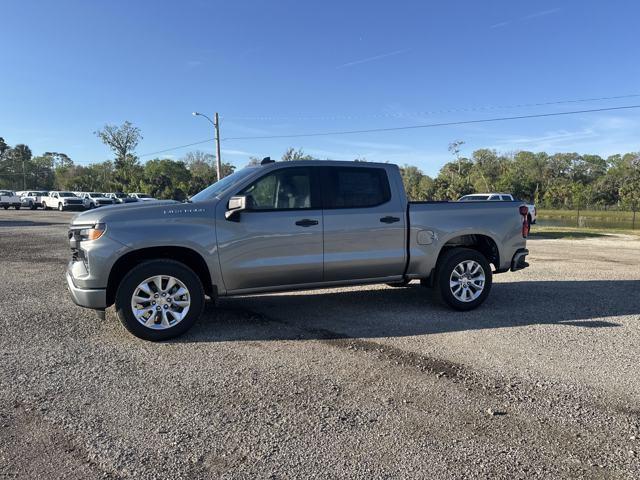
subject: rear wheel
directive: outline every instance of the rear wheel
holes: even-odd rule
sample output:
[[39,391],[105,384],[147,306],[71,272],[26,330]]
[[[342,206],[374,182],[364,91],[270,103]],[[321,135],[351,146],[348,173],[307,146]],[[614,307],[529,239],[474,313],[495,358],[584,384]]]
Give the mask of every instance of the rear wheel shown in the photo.
[[58,210],[62,212],[64,209],[64,207],[62,203],[59,203],[58,206]]
[[436,277],[437,284],[435,290],[438,297],[445,303],[454,309],[463,311],[475,309],[486,300],[492,285],[492,275],[491,268],[486,258],[480,253],[475,250],[464,248],[455,248],[445,253],[439,261]]
[[204,290],[200,279],[192,270],[182,263],[170,260],[151,260],[134,267],[124,278],[118,288],[115,300],[116,311],[121,322],[131,333],[140,338],[153,341],[164,340],[178,336],[187,331],[199,317],[204,305]]
[[15,210],[19,210],[21,207],[20,205],[16,205],[14,206]]
[[33,202],[29,202],[29,207],[31,210],[35,210],[37,208],[35,204]]

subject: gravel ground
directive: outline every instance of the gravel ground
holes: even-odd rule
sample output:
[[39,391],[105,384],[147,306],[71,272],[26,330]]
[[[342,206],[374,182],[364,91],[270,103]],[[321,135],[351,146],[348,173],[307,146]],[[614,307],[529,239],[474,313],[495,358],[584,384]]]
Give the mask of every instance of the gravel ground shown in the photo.
[[110,310],[105,321],[71,303],[62,274],[69,256],[65,230],[72,213],[18,211],[0,211],[0,325],[0,478],[451,478],[640,478],[640,369],[640,239],[617,235],[570,240],[534,239],[529,242],[531,268],[498,276],[489,300],[479,310],[465,313],[452,312],[432,302],[428,288],[372,286],[225,299],[208,306],[202,320],[184,337],[160,345],[141,341],[127,333]]

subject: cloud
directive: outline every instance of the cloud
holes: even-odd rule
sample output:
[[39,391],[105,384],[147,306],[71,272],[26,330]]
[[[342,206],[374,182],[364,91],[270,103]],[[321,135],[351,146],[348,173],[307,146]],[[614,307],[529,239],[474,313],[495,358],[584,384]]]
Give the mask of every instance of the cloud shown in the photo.
[[559,12],[562,9],[558,7],[559,8],[555,8],[538,12],[531,14],[528,15],[522,18],[523,20],[527,19],[531,19],[540,17],[545,16]]
[[488,28],[492,29],[504,27],[510,24],[515,22],[528,20],[542,17],[554,14],[562,10],[560,7],[546,10],[532,13],[528,15],[516,19],[508,20],[493,24]]
[[338,66],[337,68],[346,68],[354,66],[379,60],[393,56],[399,55],[405,53],[409,51],[409,49],[401,49],[403,50],[398,50],[369,57],[357,60],[352,61]]
[[510,21],[503,21],[490,26],[491,29],[503,27],[508,25],[512,22]]

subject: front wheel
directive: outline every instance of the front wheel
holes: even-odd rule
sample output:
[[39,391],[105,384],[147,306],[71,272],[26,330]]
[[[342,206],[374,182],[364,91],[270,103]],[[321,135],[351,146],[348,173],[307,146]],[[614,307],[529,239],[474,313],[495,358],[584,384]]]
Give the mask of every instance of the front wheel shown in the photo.
[[29,205],[29,209],[31,210],[35,210],[37,208],[35,204],[32,202],[30,202]]
[[64,207],[62,203],[59,203],[58,205],[58,209],[61,213],[64,209]]
[[486,300],[492,285],[492,270],[487,260],[482,254],[475,250],[464,248],[457,248],[447,251],[438,263],[436,293],[444,303],[457,310],[464,311],[471,310],[479,306]]
[[20,210],[21,206],[20,205],[16,205],[14,206],[15,210]]
[[134,267],[121,282],[116,293],[115,304],[118,317],[128,331],[142,339],[154,341],[164,340],[178,336],[187,331],[200,316],[204,305],[204,289],[198,276],[184,264],[171,260],[151,260]]

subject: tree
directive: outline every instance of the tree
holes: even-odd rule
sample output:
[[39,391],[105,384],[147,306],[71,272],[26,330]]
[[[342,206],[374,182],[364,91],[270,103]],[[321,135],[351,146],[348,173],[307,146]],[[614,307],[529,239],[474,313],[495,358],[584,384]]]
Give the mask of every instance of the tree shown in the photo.
[[636,217],[636,213],[640,204],[640,155],[629,161],[629,172],[620,190],[620,196],[623,206],[629,208],[633,213],[632,224],[632,228],[635,229]]
[[[187,193],[189,196],[194,195],[213,183],[217,181],[216,171],[214,165],[215,157],[211,154],[210,154],[198,150],[187,153],[182,159],[191,174],[191,179],[189,183]],[[221,167],[223,178],[235,172],[235,166],[229,163],[222,162]]]
[[155,159],[147,162],[144,166],[144,179],[146,192],[155,197],[159,198],[181,200],[186,199],[189,188],[189,183],[191,179],[191,174],[186,165],[183,161],[176,161],[169,159]]
[[414,166],[404,165],[400,170],[403,182],[408,198],[413,201],[429,200],[433,198],[435,191],[433,179],[423,173],[421,170]]
[[134,151],[142,137],[140,128],[133,126],[132,122],[126,121],[120,126],[106,124],[103,129],[93,132],[102,142],[112,150],[115,155],[114,166],[114,186],[119,190],[124,190],[138,184],[142,170]]
[[289,147],[282,156],[281,161],[308,160],[312,160],[313,157],[304,153],[302,149],[297,150],[292,147]]

